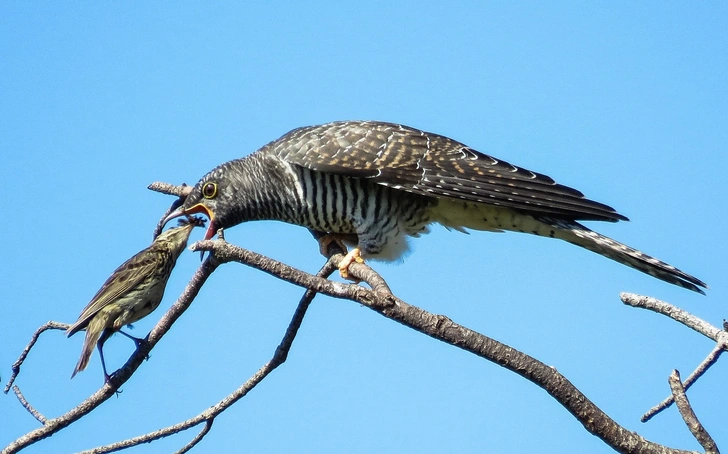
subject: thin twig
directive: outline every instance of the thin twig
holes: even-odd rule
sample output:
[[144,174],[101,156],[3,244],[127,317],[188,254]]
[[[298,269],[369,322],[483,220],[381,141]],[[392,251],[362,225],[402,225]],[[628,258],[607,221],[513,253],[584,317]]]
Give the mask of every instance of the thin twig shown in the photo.
[[[718,343],[701,363],[689,376],[683,383],[685,391],[687,391],[697,379],[701,377],[717,360],[721,354],[725,351],[725,347],[719,344]],[[652,408],[643,415],[640,420],[644,423],[670,406],[674,403],[674,395],[670,395],[657,405]]]
[[152,182],[148,187],[149,190],[179,197],[186,198],[192,190],[192,187],[185,184],[177,185],[173,185],[168,183],[160,182]]
[[685,389],[680,379],[680,373],[674,369],[668,380],[674,399],[682,417],[689,429],[696,439],[705,450],[706,454],[719,454],[719,451],[713,439],[705,429],[696,416],[685,393]]
[[197,436],[186,445],[176,452],[175,454],[183,454],[188,452],[204,438],[211,429],[214,419],[210,419],[205,422],[203,429],[197,434]]
[[45,425],[48,419],[45,417],[28,402],[25,398],[21,392],[19,387],[16,385],[12,387],[14,393],[23,407],[37,420],[42,424]]
[[49,321],[37,329],[32,336],[29,342],[23,350],[17,361],[12,366],[12,373],[8,382],[4,389],[4,393],[7,394],[19,374],[21,366],[29,353],[37,341],[40,335],[47,330],[66,330],[70,325],[53,321]]
[[[724,351],[728,351],[728,332],[720,329],[694,315],[667,302],[655,298],[629,293],[621,293],[620,297],[623,303],[638,308],[647,309],[667,316],[715,341],[716,345],[707,356],[686,380],[683,385],[685,390],[689,389],[717,360]],[[646,422],[659,413],[674,403],[674,394],[669,396],[648,411],[640,418],[641,422]]]
[[193,188],[184,184],[180,186],[176,186],[165,183],[155,182],[148,186],[148,189],[170,195],[176,195],[178,197],[171,205],[157,224],[153,233],[153,238],[156,238],[162,231],[164,227],[164,221],[168,215],[169,215],[183,204],[186,198]]
[[645,296],[629,293],[621,293],[620,298],[622,302],[633,307],[647,309],[667,316],[675,320],[717,342],[724,340],[728,340],[728,334],[709,323],[690,313],[671,304],[652,297]]

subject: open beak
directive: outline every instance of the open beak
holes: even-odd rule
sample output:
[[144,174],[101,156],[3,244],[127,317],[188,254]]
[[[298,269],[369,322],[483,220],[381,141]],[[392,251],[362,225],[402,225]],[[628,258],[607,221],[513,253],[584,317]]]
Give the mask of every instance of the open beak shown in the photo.
[[210,221],[205,236],[205,240],[208,240],[214,236],[217,230],[215,226],[214,215],[205,205],[199,203],[187,209],[181,207],[169,214],[163,221],[163,227],[171,220],[181,216],[187,215],[188,216],[194,214],[204,214]]

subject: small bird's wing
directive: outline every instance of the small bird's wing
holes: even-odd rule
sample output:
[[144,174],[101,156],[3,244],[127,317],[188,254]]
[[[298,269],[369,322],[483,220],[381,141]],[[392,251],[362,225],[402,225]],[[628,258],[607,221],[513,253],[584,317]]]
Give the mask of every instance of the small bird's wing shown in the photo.
[[162,254],[146,254],[149,248],[138,253],[118,267],[106,281],[82,312],[77,321],[66,331],[69,336],[85,328],[91,318],[106,306],[136,287],[148,276],[155,272],[158,267],[162,266],[163,258]]
[[355,178],[370,178],[380,184],[409,192],[437,198],[449,198],[512,208],[536,215],[546,215],[575,220],[594,220],[615,221],[628,219],[609,206],[587,199],[581,192],[557,183],[548,176],[517,167],[477,151],[446,137],[395,124],[367,121],[350,121],[296,129],[262,148],[261,152],[271,152],[287,162],[321,172],[340,174]]

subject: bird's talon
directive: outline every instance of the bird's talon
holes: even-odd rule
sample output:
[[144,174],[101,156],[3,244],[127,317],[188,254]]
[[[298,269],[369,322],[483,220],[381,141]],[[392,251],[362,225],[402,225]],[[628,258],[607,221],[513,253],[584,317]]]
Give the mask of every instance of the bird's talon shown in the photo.
[[323,236],[318,240],[319,244],[319,253],[325,257],[330,257],[329,248],[333,242],[335,244],[346,254],[348,250],[346,246],[338,235],[329,233]]
[[348,269],[350,265],[354,262],[360,263],[364,264],[364,260],[361,256],[360,248],[356,247],[347,253],[341,261],[338,266],[340,274],[343,279],[350,280],[354,281],[358,283],[360,280],[351,277]]

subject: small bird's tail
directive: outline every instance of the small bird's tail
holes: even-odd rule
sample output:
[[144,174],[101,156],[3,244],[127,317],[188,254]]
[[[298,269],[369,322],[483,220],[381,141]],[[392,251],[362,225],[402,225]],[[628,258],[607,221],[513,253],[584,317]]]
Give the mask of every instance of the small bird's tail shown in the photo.
[[539,219],[554,228],[554,237],[561,239],[589,250],[636,269],[666,282],[703,294],[705,293],[701,288],[708,288],[705,283],[693,276],[682,271],[675,267],[619,242],[593,231],[575,221],[566,221],[548,218]]
[[105,326],[101,320],[101,323],[96,323],[96,319],[92,319],[86,329],[86,335],[85,337],[81,355],[71,377],[72,378],[79,372],[84,370],[87,366],[94,348],[99,338],[103,331]]

